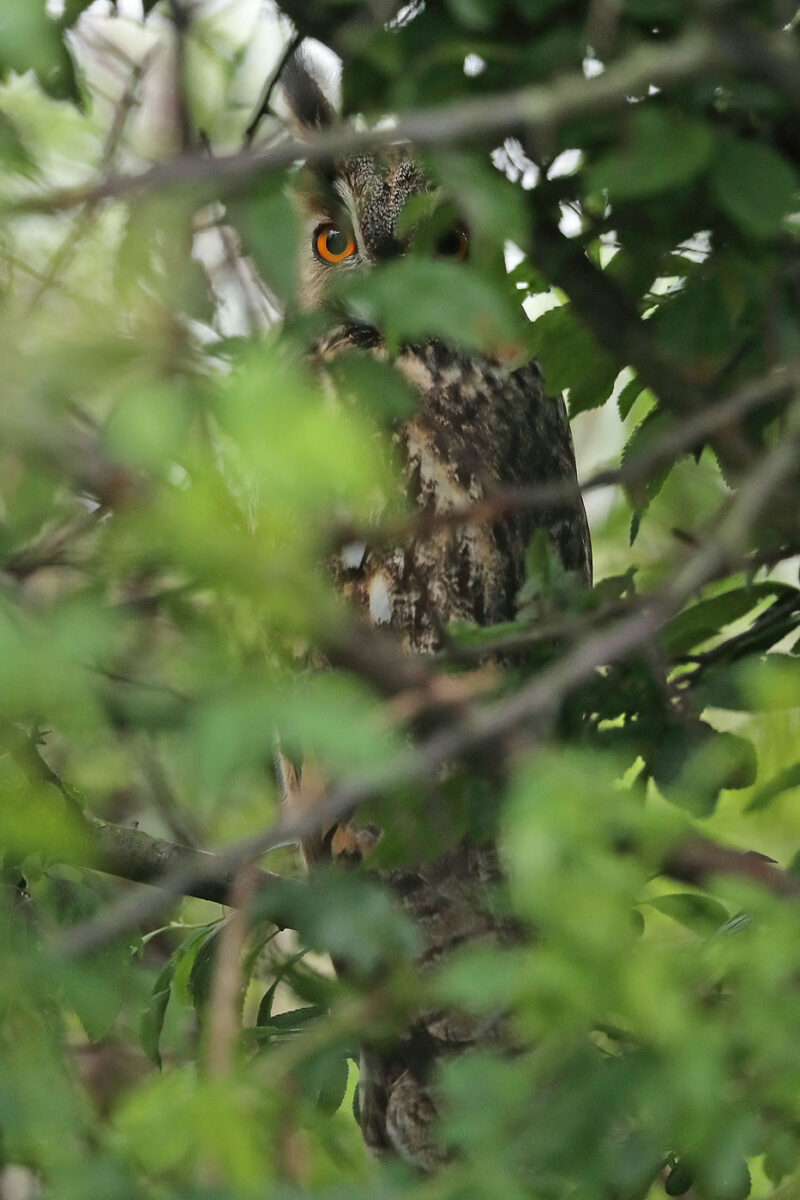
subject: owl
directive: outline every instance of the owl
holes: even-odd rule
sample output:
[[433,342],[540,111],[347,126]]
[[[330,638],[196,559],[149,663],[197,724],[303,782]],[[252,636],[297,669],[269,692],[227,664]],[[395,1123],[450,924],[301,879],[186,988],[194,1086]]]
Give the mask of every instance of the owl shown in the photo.
[[[573,446],[563,400],[546,397],[535,361],[513,371],[493,357],[468,354],[433,337],[402,348],[392,364],[417,393],[416,412],[396,425],[393,435],[409,501],[422,513],[444,514],[478,503],[497,488],[567,481],[573,498],[533,511],[519,511],[490,522],[431,523],[427,532],[395,546],[349,547],[331,566],[334,582],[359,613],[392,633],[409,652],[431,654],[441,647],[446,624],[458,618],[485,626],[514,619],[527,545],[537,531],[545,529],[565,568],[591,581],[591,547],[585,511],[578,494]],[[353,154],[318,172],[307,168],[301,189],[300,296],[306,308],[324,306],[330,285],[339,273],[367,269],[407,250],[408,236],[400,219],[407,201],[432,187],[410,151],[400,147],[384,155]],[[502,1041],[502,1021],[477,1020],[449,1009],[421,1010],[390,1047],[363,1046],[360,1081],[360,1116],[365,1143],[375,1154],[392,1154],[428,1172],[446,1159],[436,1137],[436,1067],[455,1054]],[[495,847],[464,840],[434,859],[377,873],[420,933],[419,970],[428,971],[443,963],[456,947],[482,940],[503,941],[517,935],[487,900],[500,874]],[[287,64],[282,88],[296,130],[324,128],[335,115],[313,63],[297,54]],[[358,857],[367,851],[376,834],[343,821],[306,840],[301,848],[310,867],[327,860]],[[344,316],[314,351],[319,367],[344,350],[386,356],[380,331]],[[312,806],[324,797],[325,783],[310,762],[300,772],[283,759],[280,774],[289,805]],[[440,239],[438,251],[458,259],[469,253],[469,232],[458,223]]]

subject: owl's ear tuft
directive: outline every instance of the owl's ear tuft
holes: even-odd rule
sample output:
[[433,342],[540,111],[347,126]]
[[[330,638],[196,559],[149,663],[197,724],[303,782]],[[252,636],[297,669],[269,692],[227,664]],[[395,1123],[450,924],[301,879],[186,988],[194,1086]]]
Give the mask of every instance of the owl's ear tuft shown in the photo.
[[288,60],[281,76],[281,88],[291,122],[298,133],[320,130],[329,126],[336,120],[337,108],[330,96],[336,89],[335,81],[327,76],[322,62],[314,61],[305,51],[298,50]]

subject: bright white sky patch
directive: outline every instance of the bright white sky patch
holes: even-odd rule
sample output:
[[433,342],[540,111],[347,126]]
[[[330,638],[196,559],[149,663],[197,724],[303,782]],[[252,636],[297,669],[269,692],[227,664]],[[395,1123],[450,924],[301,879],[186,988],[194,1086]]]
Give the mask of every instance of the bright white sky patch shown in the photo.
[[549,168],[547,174],[548,179],[564,177],[574,174],[580,165],[582,154],[579,149],[567,149],[558,155]]
[[486,62],[479,54],[471,53],[466,56],[464,63],[464,74],[469,77],[474,77],[480,75],[486,68]]
[[578,236],[582,230],[581,219],[579,213],[572,207],[565,204],[560,205],[561,214],[559,224],[559,229],[564,236],[570,238]]

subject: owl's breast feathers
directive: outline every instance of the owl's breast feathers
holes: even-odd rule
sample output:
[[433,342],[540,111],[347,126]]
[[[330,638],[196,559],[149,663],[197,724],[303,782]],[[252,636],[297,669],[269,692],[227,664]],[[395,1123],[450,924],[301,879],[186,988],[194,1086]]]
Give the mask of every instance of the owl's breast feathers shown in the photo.
[[[565,567],[590,581],[591,547],[583,503],[578,492],[572,441],[563,401],[546,398],[535,363],[509,373],[498,361],[466,356],[437,342],[430,342],[401,353],[396,365],[420,396],[417,413],[395,430],[409,502],[423,512],[444,514],[466,508],[490,497],[497,489],[564,483],[563,497],[544,506],[516,510],[491,521],[437,522],[403,545],[363,549],[340,556],[331,565],[335,584],[371,622],[391,628],[410,651],[427,654],[441,647],[444,625],[458,618],[485,625],[512,619],[524,573],[525,549],[536,530],[546,530]],[[441,1061],[470,1047],[499,1045],[507,1038],[501,1013],[479,1021],[452,1009],[421,1010],[391,1047],[363,1047],[360,1086],[361,1125],[366,1144],[376,1153],[393,1153],[425,1171],[434,1169],[447,1157],[436,1136],[437,1097],[433,1078]],[[519,933],[491,902],[499,871],[495,847],[461,841],[432,860],[377,873],[421,933],[420,970],[432,969],[460,945],[483,940],[506,942]],[[358,857],[375,833],[344,821],[305,848],[306,857]],[[370,346],[361,328],[328,346],[326,356],[348,345]]]
[[402,352],[396,366],[421,396],[418,413],[395,432],[405,469],[405,480],[409,501],[425,512],[445,513],[469,508],[500,489],[564,482],[565,498],[488,521],[440,524],[405,545],[368,551],[354,565],[346,556],[333,563],[335,582],[374,623],[395,629],[409,649],[424,653],[438,649],[447,621],[462,619],[485,625],[513,619],[517,593],[523,581],[525,548],[536,530],[546,530],[565,568],[576,572],[588,582],[591,576],[591,548],[584,508],[578,492],[572,441],[563,400],[546,398],[535,362],[511,372],[494,360],[468,357],[436,341]]

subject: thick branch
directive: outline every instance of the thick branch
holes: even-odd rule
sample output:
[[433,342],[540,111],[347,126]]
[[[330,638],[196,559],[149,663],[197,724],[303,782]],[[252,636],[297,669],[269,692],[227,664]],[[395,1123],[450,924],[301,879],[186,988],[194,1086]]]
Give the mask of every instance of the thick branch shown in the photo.
[[691,885],[705,887],[714,876],[731,875],[748,879],[781,897],[800,897],[800,876],[780,869],[759,853],[748,851],[744,852],[725,847],[699,835],[680,841],[669,853],[661,865],[661,873]]
[[[240,870],[220,866],[218,856],[152,836],[138,829],[119,826],[91,818],[87,823],[89,837],[84,865],[130,881],[162,887],[178,872],[188,880],[183,894],[220,904],[232,905],[232,891]],[[263,892],[283,882],[278,875],[252,867],[253,888]]]
[[289,167],[299,159],[320,163],[337,156],[408,141],[418,146],[458,142],[522,127],[543,144],[551,144],[558,129],[575,118],[625,107],[631,95],[645,93],[650,85],[667,87],[731,65],[732,56],[728,47],[709,29],[694,28],[667,45],[643,44],[598,76],[587,80],[582,73],[569,74],[548,84],[453,103],[409,113],[391,127],[364,131],[344,122],[301,143],[293,140],[259,153],[244,152],[213,158],[197,154],[184,156],[136,175],[114,175],[98,184],[27,197],[4,206],[7,213],[30,212],[52,213],[103,200],[132,197],[148,191],[205,185],[204,194],[231,193],[260,175]]
[[[642,609],[589,636],[518,691],[486,707],[457,707],[454,722],[414,748],[406,749],[390,761],[368,768],[329,792],[324,803],[293,818],[286,814],[270,827],[231,846],[217,856],[218,875],[227,878],[237,867],[288,841],[294,841],[338,819],[361,803],[385,795],[400,786],[426,785],[450,764],[490,748],[509,753],[521,742],[530,746],[541,738],[543,725],[572,691],[586,681],[600,667],[626,658],[656,636],[663,624],[725,564],[736,562],[751,528],[788,477],[795,472],[800,443],[800,432],[792,426],[782,441],[750,472],[712,537],[692,553],[667,586]],[[67,957],[88,952],[158,911],[161,901],[147,897],[122,902],[97,921],[78,928],[61,949]],[[186,892],[194,880],[191,871],[180,867],[160,881],[162,886],[176,894]]]

